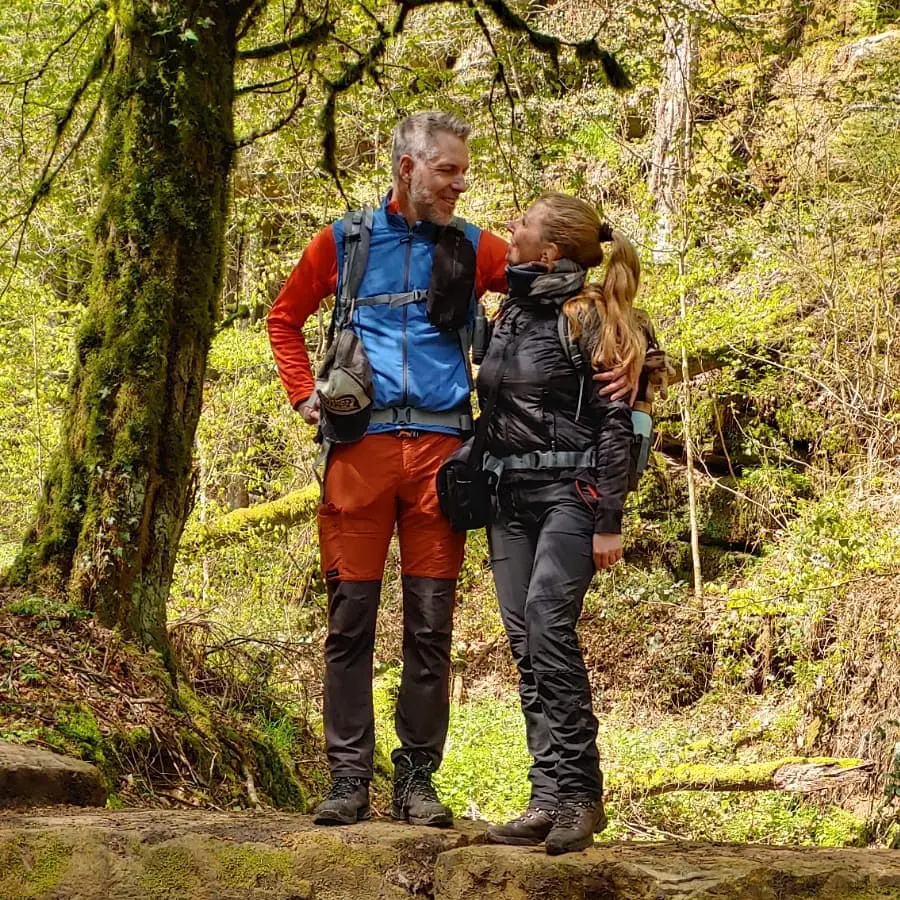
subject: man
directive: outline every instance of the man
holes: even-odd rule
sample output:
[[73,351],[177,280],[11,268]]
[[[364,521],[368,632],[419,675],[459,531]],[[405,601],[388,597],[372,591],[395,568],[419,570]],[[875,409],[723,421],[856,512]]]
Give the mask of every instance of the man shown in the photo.
[[[360,378],[359,400],[372,406],[348,428],[339,406],[320,408],[322,382],[317,392],[302,334],[303,325],[327,296],[344,292],[347,219],[326,227],[313,238],[276,300],[267,322],[280,377],[294,406],[308,423],[326,424],[325,435],[345,439],[330,448],[318,518],[321,559],[329,597],[328,630],[325,644],[324,729],[333,786],[314,814],[317,824],[349,824],[369,817],[369,783],[373,774],[374,728],[371,681],[376,618],[387,549],[396,523],[400,545],[403,603],[403,669],[394,722],[401,746],[392,754],[394,777],[393,816],[416,824],[450,826],[453,814],[437,797],[431,778],[441,761],[449,717],[450,642],[456,582],[463,557],[464,535],[453,533],[438,507],[435,485],[436,470],[461,443],[461,434],[471,428],[470,379],[463,332],[433,325],[428,292],[436,249],[446,234],[462,232],[474,251],[474,287],[465,298],[469,320],[474,298],[489,290],[505,291],[506,244],[501,239],[454,218],[456,203],[467,187],[469,126],[455,115],[424,111],[399,122],[393,134],[391,191],[372,216],[366,266],[352,302],[340,310],[339,335],[353,342],[346,352],[358,360],[360,344],[371,372]],[[361,421],[364,435],[354,434]]]

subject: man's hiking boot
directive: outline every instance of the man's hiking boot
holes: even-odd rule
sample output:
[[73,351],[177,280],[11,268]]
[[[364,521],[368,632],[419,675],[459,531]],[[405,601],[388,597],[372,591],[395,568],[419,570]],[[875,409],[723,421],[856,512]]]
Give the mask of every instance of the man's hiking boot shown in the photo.
[[582,850],[592,845],[594,841],[593,835],[603,831],[608,823],[601,797],[600,799],[583,799],[561,800],[555,824],[549,832],[545,841],[546,852],[550,855],[555,855]]
[[393,800],[391,814],[393,818],[407,821],[411,824],[439,827],[450,827],[453,823],[452,811],[440,802],[432,783],[432,777],[435,768],[428,755],[415,751],[397,754],[395,761]]
[[538,845],[544,841],[556,821],[556,811],[529,806],[523,814],[502,825],[491,825],[487,830],[486,835],[488,842],[492,843],[523,846]]
[[314,823],[320,825],[345,825],[369,819],[371,815],[369,800],[369,783],[367,779],[356,777],[335,777],[328,795],[316,808],[314,814]]

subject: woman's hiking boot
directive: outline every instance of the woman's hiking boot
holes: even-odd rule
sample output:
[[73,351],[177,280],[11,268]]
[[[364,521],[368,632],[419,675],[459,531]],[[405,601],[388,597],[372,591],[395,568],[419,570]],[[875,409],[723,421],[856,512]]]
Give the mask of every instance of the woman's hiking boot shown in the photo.
[[431,760],[426,754],[414,751],[395,754],[394,767],[394,782],[393,801],[391,814],[393,818],[406,821],[411,824],[438,827],[450,827],[453,823],[452,811],[439,801],[431,780],[435,769]]
[[601,797],[597,799],[579,799],[561,800],[555,824],[549,832],[545,841],[546,852],[550,855],[555,855],[582,850],[592,845],[594,841],[593,835],[604,830],[608,822]]
[[371,815],[369,800],[369,780],[359,777],[335,777],[328,795],[316,808],[314,814],[314,823],[320,825],[346,825],[369,819]]
[[556,820],[556,811],[529,806],[523,814],[502,825],[491,825],[487,830],[486,835],[488,842],[492,843],[524,846],[537,845],[543,842],[553,827]]

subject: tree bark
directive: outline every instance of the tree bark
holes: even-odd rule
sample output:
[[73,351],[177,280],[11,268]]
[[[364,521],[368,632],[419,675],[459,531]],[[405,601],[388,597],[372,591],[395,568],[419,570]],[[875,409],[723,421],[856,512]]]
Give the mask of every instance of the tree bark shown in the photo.
[[690,104],[697,73],[699,52],[699,39],[696,18],[688,11],[683,11],[678,19],[666,22],[664,48],[664,67],[659,88],[651,165],[648,180],[648,189],[655,200],[657,221],[656,232],[652,239],[655,262],[670,262],[676,249],[674,243],[679,217],[682,212],[690,167],[693,130],[693,118]]
[[94,611],[102,624],[120,626],[126,635],[166,653],[165,609],[178,543],[189,506],[193,438],[199,415],[205,368],[220,294],[227,185],[233,150],[232,111],[237,27],[247,2],[115,0],[109,6],[115,29],[104,92],[105,140],[100,165],[104,194],[93,228],[95,251],[87,314],[77,339],[61,445],[49,468],[36,521],[10,574],[11,582],[65,590],[71,600]]

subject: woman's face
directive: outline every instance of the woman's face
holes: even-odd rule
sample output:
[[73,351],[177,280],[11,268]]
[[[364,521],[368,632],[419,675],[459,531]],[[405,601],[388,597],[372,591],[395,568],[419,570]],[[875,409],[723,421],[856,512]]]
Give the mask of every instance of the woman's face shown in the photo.
[[510,237],[506,261],[511,265],[522,265],[542,260],[547,261],[547,255],[554,256],[555,246],[543,238],[545,210],[541,202],[536,202],[519,218],[509,223],[507,227],[510,233]]

